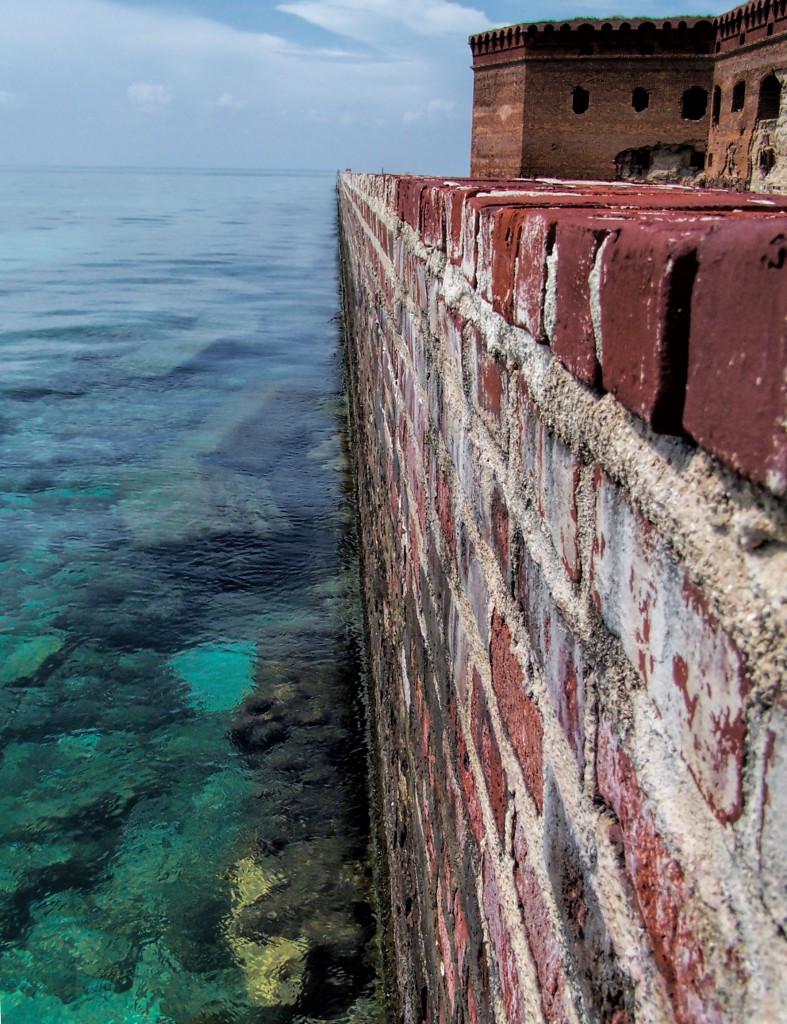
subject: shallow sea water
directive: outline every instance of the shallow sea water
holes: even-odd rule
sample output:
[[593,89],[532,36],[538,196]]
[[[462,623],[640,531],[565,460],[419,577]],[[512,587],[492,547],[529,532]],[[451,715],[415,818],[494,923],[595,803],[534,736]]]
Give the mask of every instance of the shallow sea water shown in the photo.
[[381,1022],[370,850],[360,621],[351,491],[343,442],[342,361],[338,347],[333,176],[310,174],[0,170],[0,942],[0,1006],[3,1024],[261,1024],[269,1022]]

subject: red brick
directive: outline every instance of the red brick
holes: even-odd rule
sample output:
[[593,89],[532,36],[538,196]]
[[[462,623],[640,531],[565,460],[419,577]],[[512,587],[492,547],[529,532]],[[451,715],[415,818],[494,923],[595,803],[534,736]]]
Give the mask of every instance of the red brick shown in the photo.
[[591,223],[567,217],[558,218],[555,240],[556,265],[555,286],[556,319],[550,342],[555,355],[580,381],[596,388],[601,384],[600,366],[597,359],[594,328],[591,307],[590,275],[594,268],[596,256],[603,239],[603,231]]
[[398,176],[396,182],[396,212],[398,217],[412,228],[417,231],[420,225],[421,195],[424,187],[429,183],[431,179],[405,176]]
[[720,822],[734,822],[742,812],[742,774],[746,730],[744,702],[749,685],[739,651],[707,605],[703,595],[669,553],[665,543],[652,526],[630,507],[623,492],[604,475],[598,474],[596,492],[596,529],[591,566],[593,598],[609,630],[620,638],[625,654],[640,673],[649,693],[699,789]]
[[501,757],[490,719],[480,677],[476,668],[473,674],[473,692],[471,714],[471,727],[473,740],[478,754],[485,780],[490,803],[497,828],[499,837],[502,841],[504,830],[506,809],[509,797]]
[[787,440],[783,426],[787,402],[785,318],[787,314],[787,233],[782,220],[726,221],[704,239],[699,252],[700,264],[693,292],[686,395],[683,425],[697,442],[730,466],[779,495],[787,493]]
[[435,477],[435,486],[434,501],[438,519],[444,536],[451,552],[452,558],[456,561],[457,546],[455,522],[451,498],[451,494],[447,475],[442,468],[436,466]]
[[444,205],[445,186],[430,184],[423,189],[421,197],[421,227],[423,239],[426,245],[438,248],[444,252],[446,248],[446,239]]
[[631,220],[605,242],[601,260],[600,278],[601,354],[603,387],[658,432],[680,434],[685,394],[691,293],[697,266],[697,245],[704,229],[698,217],[693,225],[682,226],[677,223],[646,224]]
[[460,724],[455,725],[457,760],[460,782],[465,799],[465,804],[470,826],[480,848],[485,840],[485,830],[480,802]]
[[498,703],[503,724],[523,773],[529,791],[539,812],[543,812],[543,729],[539,712],[534,702],[526,693],[523,686],[524,676],[518,659],[511,649],[511,635],[508,625],[495,609],[492,615],[490,643],[490,659],[493,689]]
[[516,961],[503,911],[503,904],[491,857],[489,851],[485,850],[483,857],[483,907],[500,979],[507,1024],[525,1024],[525,1013],[518,977]]
[[513,308],[516,265],[519,253],[522,222],[525,214],[522,210],[515,208],[508,208],[500,211],[495,218],[491,275],[491,298],[493,309],[509,323],[514,323]]
[[441,962],[442,974],[449,1001],[452,1017],[455,1009],[457,982],[453,951],[446,921],[445,911],[443,903],[444,897],[444,886],[442,880],[438,880],[435,902],[438,948]]
[[531,644],[562,728],[572,750],[581,777],[584,770],[584,722],[586,659],[584,649],[567,625],[563,616],[557,607],[540,569],[527,552],[523,552],[520,558],[516,583],[516,595],[520,603]]
[[500,362],[495,356],[488,352],[481,341],[478,352],[477,400],[480,407],[500,422],[505,388],[504,369]]
[[536,341],[546,341],[544,318],[544,305],[547,269],[546,260],[553,242],[553,219],[551,215],[540,211],[527,211],[522,221],[512,304],[513,323],[527,330]]
[[[716,980],[704,963],[703,940],[694,928],[689,902],[690,892],[683,869],[670,854],[655,824],[648,800],[640,787],[630,760],[620,747],[607,722],[602,719],[599,729],[597,760],[597,782],[600,795],[616,815],[620,823],[627,871],[631,879],[640,913],[649,934],[658,967],[664,979],[667,994],[673,1006],[677,1024],[721,1024],[730,1020],[727,1007],[721,1007],[716,994]],[[735,951],[731,949],[726,952],[731,969],[740,974],[741,970]]]
[[515,818],[513,830],[511,853],[514,859],[513,877],[522,915],[522,921],[536,970],[544,1014],[547,1024],[568,1024],[563,1004],[565,982],[559,944],[535,873],[528,861],[528,846],[520,823]]
[[566,571],[572,581],[578,582],[580,574],[580,567],[578,545],[578,518],[576,495],[580,477],[580,463],[572,451],[543,426],[543,422],[538,420],[540,430],[536,460],[537,472],[537,498],[539,514]]
[[509,514],[504,495],[498,484],[494,483],[492,489],[490,508],[491,530],[491,536],[493,544],[504,578],[507,578],[510,563],[509,542]]

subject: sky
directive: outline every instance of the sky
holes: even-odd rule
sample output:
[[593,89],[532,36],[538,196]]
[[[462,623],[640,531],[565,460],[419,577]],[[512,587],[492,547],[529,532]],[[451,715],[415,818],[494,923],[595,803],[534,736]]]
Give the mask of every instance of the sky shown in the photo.
[[722,13],[733,3],[710,0],[550,0],[257,0],[0,0],[0,166],[98,166],[379,170],[459,175],[468,173],[472,79],[468,35],[493,27],[527,21],[581,17],[662,17]]

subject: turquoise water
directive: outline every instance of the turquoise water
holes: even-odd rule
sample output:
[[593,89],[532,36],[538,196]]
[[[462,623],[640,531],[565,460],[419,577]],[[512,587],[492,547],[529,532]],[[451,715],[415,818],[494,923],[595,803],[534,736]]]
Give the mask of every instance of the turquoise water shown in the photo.
[[372,900],[358,599],[352,512],[342,438],[344,403],[337,335],[333,179],[331,175],[0,170],[0,959],[0,1006],[3,1024],[205,1024],[380,1020]]

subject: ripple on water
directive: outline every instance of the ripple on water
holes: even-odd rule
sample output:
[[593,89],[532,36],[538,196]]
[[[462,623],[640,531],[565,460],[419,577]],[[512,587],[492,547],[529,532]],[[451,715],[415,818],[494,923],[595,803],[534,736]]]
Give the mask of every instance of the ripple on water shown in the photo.
[[4,1024],[290,1024],[330,1021],[380,1024],[359,659],[360,635],[351,516],[344,498],[334,314],[333,177],[68,172],[22,176],[4,172],[0,203],[20,258],[4,263],[4,284],[16,297],[0,334],[3,361],[0,490],[0,998]]

